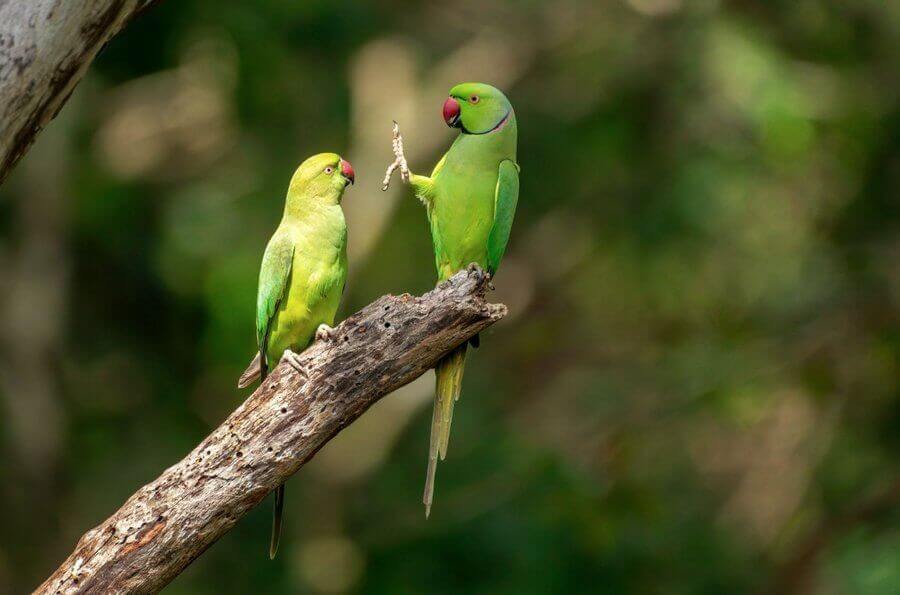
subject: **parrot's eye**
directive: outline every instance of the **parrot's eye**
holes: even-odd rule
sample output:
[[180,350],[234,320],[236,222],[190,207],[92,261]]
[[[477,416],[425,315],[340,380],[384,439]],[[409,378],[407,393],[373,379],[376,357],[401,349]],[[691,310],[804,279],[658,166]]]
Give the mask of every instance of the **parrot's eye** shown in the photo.
[[479,96],[475,95],[473,95],[468,98],[469,103],[473,104],[477,104],[480,100]]
[[324,169],[324,173],[328,175],[330,175],[334,172],[334,168],[332,166],[328,166]]

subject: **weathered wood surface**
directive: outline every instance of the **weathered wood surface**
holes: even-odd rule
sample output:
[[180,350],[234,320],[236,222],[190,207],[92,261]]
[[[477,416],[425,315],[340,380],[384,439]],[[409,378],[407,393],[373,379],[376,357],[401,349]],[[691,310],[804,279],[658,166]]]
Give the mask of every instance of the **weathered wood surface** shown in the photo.
[[[462,272],[423,296],[384,296],[338,326],[331,342],[317,342],[301,354],[304,375],[285,363],[276,367],[264,383],[242,405],[186,457],[136,493],[111,517],[83,536],[68,559],[35,591],[40,594],[99,593],[152,593],[160,590],[261,500],[308,461],[327,442],[383,396],[417,378],[456,346],[505,316],[506,306],[486,303],[484,296],[489,282],[479,269]],[[264,555],[265,543],[260,543],[260,555]]]
[[0,129],[0,184],[17,161],[29,148],[38,132],[54,118],[102,47],[139,11],[155,0],[0,0]]

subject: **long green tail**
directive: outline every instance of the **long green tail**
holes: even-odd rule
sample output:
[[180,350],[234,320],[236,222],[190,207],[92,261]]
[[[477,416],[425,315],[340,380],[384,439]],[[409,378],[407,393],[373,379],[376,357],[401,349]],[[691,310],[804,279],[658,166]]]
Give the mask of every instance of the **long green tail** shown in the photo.
[[436,377],[436,385],[430,444],[428,467],[423,497],[423,502],[425,506],[426,518],[429,516],[433,498],[435,478],[438,456],[441,460],[445,459],[448,445],[454,406],[460,395],[461,385],[464,370],[467,342],[449,354],[438,363],[435,369]]

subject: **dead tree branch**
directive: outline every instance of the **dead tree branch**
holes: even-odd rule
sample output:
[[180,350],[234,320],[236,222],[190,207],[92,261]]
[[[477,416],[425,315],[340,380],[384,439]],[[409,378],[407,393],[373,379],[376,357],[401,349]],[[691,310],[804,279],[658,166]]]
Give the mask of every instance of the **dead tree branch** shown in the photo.
[[75,2],[55,0],[0,2],[0,124],[0,184],[17,161],[29,148],[38,132],[54,118],[102,47],[139,11],[154,0],[82,0]]
[[383,396],[417,378],[458,345],[506,315],[505,306],[486,303],[484,296],[488,281],[479,269],[461,272],[422,297],[384,296],[338,326],[330,343],[317,342],[301,354],[302,374],[286,363],[276,367],[262,386],[185,458],[135,493],[116,513],[81,538],[73,553],[35,592],[43,594],[96,593],[146,593],[159,591],[275,488],[289,478],[327,442]]

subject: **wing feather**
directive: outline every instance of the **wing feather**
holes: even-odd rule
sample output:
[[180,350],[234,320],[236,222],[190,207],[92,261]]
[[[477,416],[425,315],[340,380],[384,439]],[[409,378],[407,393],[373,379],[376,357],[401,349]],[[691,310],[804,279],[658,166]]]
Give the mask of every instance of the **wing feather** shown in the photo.
[[495,195],[494,222],[488,238],[487,255],[488,272],[493,275],[496,271],[503,257],[509,238],[517,204],[519,191],[519,166],[511,160],[503,160],[500,165]]
[[256,320],[257,342],[261,356],[261,367],[266,367],[265,355],[268,345],[268,339],[272,329],[272,323],[286,294],[291,273],[295,247],[293,242],[287,233],[276,232],[267,246],[264,254],[260,272],[257,301],[257,316]]

